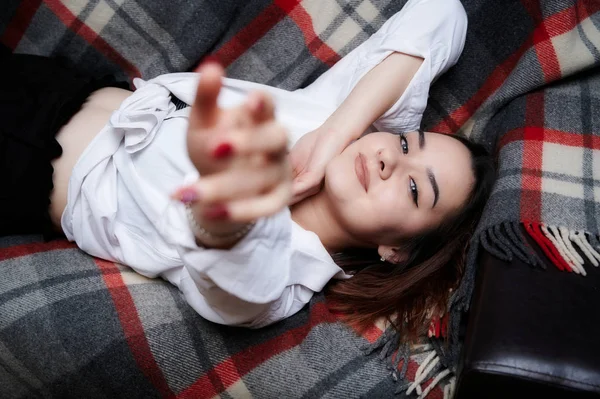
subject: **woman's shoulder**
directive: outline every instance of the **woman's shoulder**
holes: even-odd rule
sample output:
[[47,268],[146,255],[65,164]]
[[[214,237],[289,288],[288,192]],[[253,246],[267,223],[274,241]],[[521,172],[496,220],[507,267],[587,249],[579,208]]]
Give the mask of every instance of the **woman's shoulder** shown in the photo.
[[402,10],[404,10],[416,13],[427,11],[431,14],[427,15],[430,18],[438,16],[446,20],[454,18],[467,19],[466,12],[460,0],[409,0]]

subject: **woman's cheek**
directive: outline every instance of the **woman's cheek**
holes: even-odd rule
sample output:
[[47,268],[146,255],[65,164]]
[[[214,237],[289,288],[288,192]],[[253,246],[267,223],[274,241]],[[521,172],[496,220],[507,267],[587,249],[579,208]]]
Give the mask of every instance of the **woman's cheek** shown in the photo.
[[378,208],[383,211],[390,216],[394,214],[404,214],[406,211],[406,198],[402,198],[402,193],[395,191],[390,190],[386,190],[376,197],[379,203]]
[[397,226],[403,224],[407,216],[407,211],[406,206],[398,194],[395,195],[387,193],[382,193],[377,196],[377,202],[374,207],[377,214],[378,224],[387,228],[391,228],[397,231]]

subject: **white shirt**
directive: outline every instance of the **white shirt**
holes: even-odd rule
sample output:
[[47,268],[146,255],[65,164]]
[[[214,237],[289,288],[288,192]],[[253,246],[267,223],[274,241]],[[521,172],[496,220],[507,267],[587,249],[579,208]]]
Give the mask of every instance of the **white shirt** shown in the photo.
[[[216,323],[260,327],[297,313],[331,278],[349,278],[334,262],[315,234],[294,223],[287,208],[271,217],[260,219],[250,233],[230,250],[208,249],[197,246],[186,217],[183,205],[169,199],[169,195],[182,185],[200,177],[188,158],[185,141],[189,108],[177,111],[170,100],[171,93],[189,104],[193,103],[198,74],[179,73],[160,76],[147,82],[137,79],[134,83],[137,89],[120,107],[78,160],[69,183],[67,208],[62,216],[62,227],[68,238],[89,254],[125,264],[147,277],[162,277],[178,287],[188,302],[200,315]],[[276,118],[290,130],[290,146],[304,134],[320,126],[342,102],[365,74],[394,51],[424,58],[424,62],[398,101],[374,124],[376,129],[394,132],[418,130],[432,80],[456,63],[464,44],[467,21],[463,7],[458,0],[410,0],[403,9],[386,22],[378,32],[344,58],[307,88],[292,92],[244,81],[225,79],[219,102],[221,106],[230,107],[242,102],[249,91],[259,89],[270,92],[276,105]]]

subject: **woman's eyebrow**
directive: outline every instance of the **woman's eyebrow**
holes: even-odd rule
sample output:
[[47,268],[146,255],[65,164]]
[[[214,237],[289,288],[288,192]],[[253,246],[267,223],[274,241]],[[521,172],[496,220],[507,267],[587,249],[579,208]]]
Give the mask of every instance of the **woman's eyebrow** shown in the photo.
[[435,176],[433,172],[430,168],[427,168],[427,174],[433,190],[434,194],[434,200],[432,208],[433,209],[437,203],[439,198],[439,189]]
[[[432,210],[437,203],[439,198],[439,187],[436,180],[435,176],[431,168],[427,168],[427,174],[434,193],[434,201],[432,206]],[[418,129],[418,136],[419,146],[420,150],[423,150],[425,146],[425,137],[423,129]]]

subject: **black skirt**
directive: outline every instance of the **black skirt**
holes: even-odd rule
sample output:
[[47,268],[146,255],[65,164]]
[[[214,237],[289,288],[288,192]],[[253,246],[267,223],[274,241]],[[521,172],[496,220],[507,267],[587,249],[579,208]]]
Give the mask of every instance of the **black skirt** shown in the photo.
[[9,235],[42,233],[48,239],[54,236],[48,210],[50,203],[49,197],[53,187],[51,161],[61,155],[62,150],[55,137],[58,132],[80,108],[89,95],[96,90],[105,87],[120,87],[127,88],[127,84],[117,82],[112,76],[99,79],[83,76],[77,73],[60,60],[37,56],[4,53],[0,55],[0,236]]

